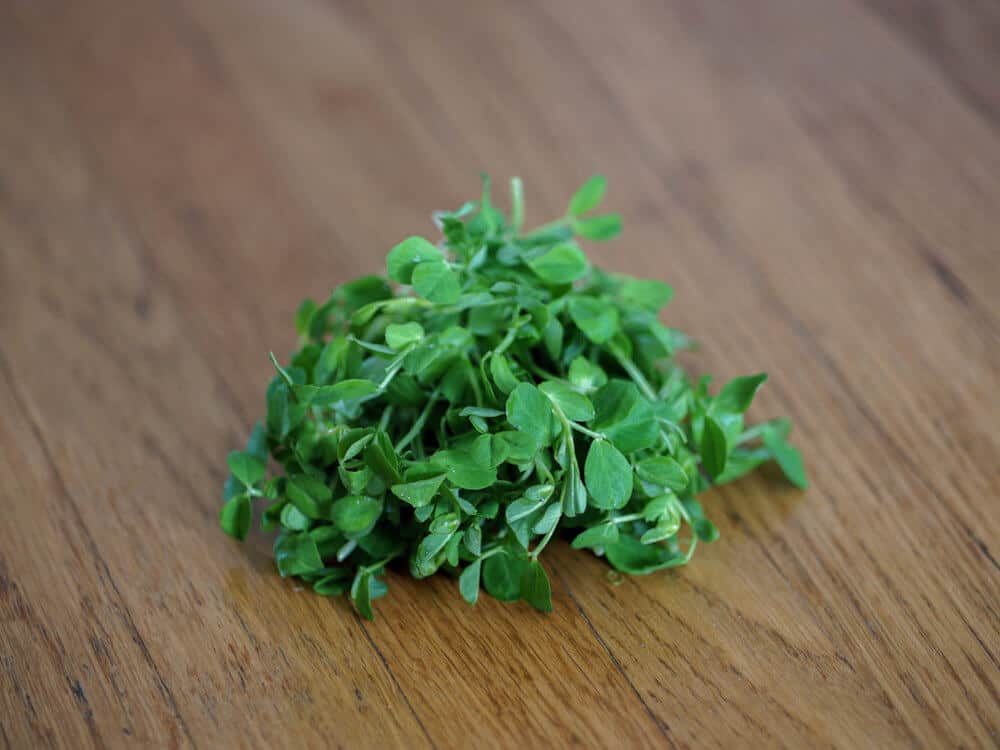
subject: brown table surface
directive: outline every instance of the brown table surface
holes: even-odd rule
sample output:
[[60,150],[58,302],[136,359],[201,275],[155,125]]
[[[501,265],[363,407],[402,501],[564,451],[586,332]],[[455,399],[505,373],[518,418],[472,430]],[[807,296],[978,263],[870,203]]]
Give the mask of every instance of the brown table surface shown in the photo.
[[[491,3],[198,0],[129,3],[11,1],[0,12],[0,746],[352,747],[597,746],[734,747],[997,747],[1000,740],[1000,81],[1000,4],[919,0],[832,3],[818,0]],[[380,268],[386,250],[405,235],[430,232],[429,212],[476,196],[479,170],[525,178],[530,222],[550,219],[587,174],[604,171],[627,228],[619,242],[592,248],[605,266],[666,279],[676,288],[668,319],[703,342],[691,365],[724,378],[766,368],[773,376],[751,411],[755,418],[791,414],[814,484],[801,494],[765,471],[705,498],[723,534],[685,569],[611,584],[601,561],[558,544],[544,557],[553,575],[553,614],[484,599],[470,609],[446,577],[416,583],[394,573],[374,623],[361,622],[345,599],[323,599],[275,575],[263,535],[240,547],[217,529],[225,458],[262,413],[269,351],[294,347],[293,311],[304,295],[322,298],[335,283]]]

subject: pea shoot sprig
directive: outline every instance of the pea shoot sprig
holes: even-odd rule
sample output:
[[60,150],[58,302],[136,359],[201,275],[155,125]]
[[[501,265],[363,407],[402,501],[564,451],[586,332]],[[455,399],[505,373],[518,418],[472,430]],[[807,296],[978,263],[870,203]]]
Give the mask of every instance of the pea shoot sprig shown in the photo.
[[[276,373],[266,392],[266,418],[255,427],[245,450],[231,454],[220,523],[225,531],[241,540],[249,533],[254,501],[265,501],[260,526],[277,532],[273,550],[279,574],[299,578],[323,596],[349,592],[360,614],[372,619],[372,600],[386,594],[385,566],[405,562],[416,579],[442,571],[457,577],[460,595],[474,605],[482,588],[501,601],[525,600],[541,611],[551,610],[550,583],[539,558],[556,533],[604,558],[619,571],[638,575],[688,563],[698,542],[713,542],[719,534],[695,497],[710,486],[732,481],[768,461],[776,461],[790,482],[804,488],[807,482],[800,455],[787,441],[790,425],[784,418],[745,427],[744,414],[767,375],[740,376],[710,395],[708,376],[692,382],[673,357],[690,343],[685,335],[661,322],[661,311],[674,294],[668,285],[594,268],[576,240],[612,240],[622,229],[618,214],[595,214],[607,187],[603,176],[592,177],[575,193],[563,218],[525,233],[521,180],[512,179],[510,217],[492,204],[488,177],[480,201],[434,215],[443,240],[409,237],[388,252],[387,277],[367,276],[339,286],[323,304],[306,299],[295,316],[300,345],[285,367],[271,354]],[[280,470],[268,477],[268,456]]]

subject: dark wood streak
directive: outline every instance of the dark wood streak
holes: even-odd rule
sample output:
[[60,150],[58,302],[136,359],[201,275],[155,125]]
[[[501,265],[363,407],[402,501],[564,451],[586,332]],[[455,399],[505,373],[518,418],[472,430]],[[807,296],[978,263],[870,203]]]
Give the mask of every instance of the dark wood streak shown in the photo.
[[[995,85],[991,87],[990,77],[1000,65],[1000,14],[991,2],[967,2],[959,4],[939,3],[928,0],[863,0],[863,5],[897,34],[907,45],[932,63],[970,107],[991,127],[1000,129],[1000,98]],[[954,35],[958,39],[948,39],[952,19],[959,27]]]
[[586,611],[574,595],[571,588],[561,574],[557,573],[560,581],[566,590],[567,594],[586,624],[595,639],[611,661],[616,669],[632,690],[649,717],[655,724],[671,748],[677,749],[677,744],[666,721],[660,715],[653,711],[615,654],[610,648],[593,623]]
[[359,628],[378,657],[382,665],[402,699],[415,719],[429,746],[433,748],[437,747],[420,716],[416,711],[382,651],[372,637],[367,628],[363,623],[358,623]]
[[173,693],[165,681],[133,619],[124,599],[81,514],[74,498],[69,491],[65,480],[44,439],[43,432],[34,415],[25,402],[5,355],[0,350],[0,370],[14,400],[28,424],[34,440],[51,471],[66,508],[82,537],[88,552],[101,580],[110,590],[114,597],[123,622],[140,652],[143,661],[153,674],[160,694],[181,731],[191,746],[196,747],[184,719],[179,712]]

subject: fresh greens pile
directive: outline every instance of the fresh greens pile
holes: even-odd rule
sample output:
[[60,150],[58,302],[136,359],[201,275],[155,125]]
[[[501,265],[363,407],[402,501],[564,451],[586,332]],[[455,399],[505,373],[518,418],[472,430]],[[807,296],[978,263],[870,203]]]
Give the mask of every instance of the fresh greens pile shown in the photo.
[[[285,368],[271,355],[277,374],[267,389],[267,418],[256,426],[245,451],[231,454],[221,517],[222,529],[241,540],[249,533],[254,499],[266,499],[262,529],[278,529],[273,551],[280,575],[300,578],[324,596],[349,592],[360,614],[372,619],[372,600],[387,593],[381,574],[392,561],[407,561],[411,575],[420,579],[441,570],[457,577],[461,596],[475,604],[481,587],[503,601],[525,600],[541,611],[551,610],[550,583],[538,557],[557,532],[571,538],[574,549],[588,548],[622,572],[639,575],[687,563],[699,541],[712,542],[719,534],[695,497],[706,488],[740,477],[766,461],[775,460],[793,484],[807,486],[801,457],[786,441],[790,424],[783,418],[745,428],[743,415],[767,375],[737,377],[711,396],[708,376],[693,383],[672,358],[690,339],[659,321],[673,290],[662,282],[606,273],[592,266],[574,239],[608,240],[620,234],[620,216],[593,214],[605,194],[605,179],[596,175],[576,191],[563,218],[525,234],[521,181],[512,179],[510,219],[492,204],[487,177],[481,201],[434,215],[444,239],[436,245],[418,236],[405,239],[387,255],[388,279],[369,275],[338,287],[322,305],[306,299],[295,317],[301,346]],[[267,479],[268,453],[284,471]]]

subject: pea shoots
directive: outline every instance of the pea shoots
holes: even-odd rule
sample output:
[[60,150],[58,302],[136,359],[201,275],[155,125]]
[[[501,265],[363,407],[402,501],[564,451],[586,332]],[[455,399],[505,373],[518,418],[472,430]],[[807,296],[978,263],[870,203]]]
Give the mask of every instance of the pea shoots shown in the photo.
[[[501,601],[525,600],[540,611],[551,611],[551,587],[539,557],[557,534],[605,559],[618,571],[640,575],[688,563],[699,541],[712,543],[719,534],[695,497],[706,489],[735,479],[772,460],[794,485],[807,487],[801,455],[787,441],[790,423],[782,418],[746,427],[743,416],[767,375],[737,377],[712,395],[709,376],[693,382],[673,358],[691,339],[661,321],[661,311],[674,295],[668,284],[600,270],[592,265],[577,240],[610,241],[621,233],[621,217],[597,211],[607,184],[598,174],[576,191],[563,217],[532,231],[523,231],[523,188],[519,179],[511,180],[509,217],[493,205],[487,176],[481,199],[433,216],[443,239],[406,238],[387,254],[387,277],[372,274],[341,285],[322,303],[305,299],[295,317],[300,346],[284,365],[271,355],[276,374],[266,390],[266,418],[257,424],[244,451],[230,453],[220,525],[240,541],[248,535],[255,501],[262,502],[262,530],[278,530],[273,549],[279,574],[302,580],[323,596],[349,593],[360,615],[373,618],[372,601],[386,593],[385,567],[405,565],[416,579],[442,572],[455,577],[460,595],[474,605],[482,588]],[[268,457],[279,470],[268,476]]]

